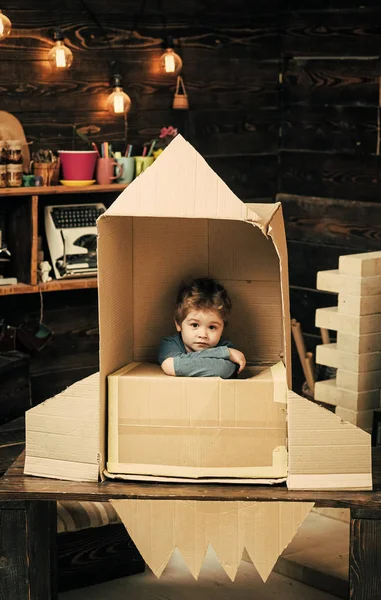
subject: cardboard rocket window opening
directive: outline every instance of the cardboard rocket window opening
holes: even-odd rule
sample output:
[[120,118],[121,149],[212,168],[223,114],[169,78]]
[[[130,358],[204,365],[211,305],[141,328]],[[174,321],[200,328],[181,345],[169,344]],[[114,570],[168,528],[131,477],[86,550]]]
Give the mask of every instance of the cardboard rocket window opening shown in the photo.
[[[27,413],[26,474],[82,481],[105,477],[183,481],[243,481],[271,483],[287,479],[287,486],[294,489],[371,489],[370,435],[291,392],[290,335],[287,254],[281,204],[243,204],[188,142],[178,135],[153,165],[130,184],[98,221],[98,261],[101,375],[90,376]],[[197,277],[210,275],[221,282],[232,296],[233,308],[225,337],[244,353],[249,365],[242,380],[167,377],[155,363],[160,337],[174,333],[173,308],[177,285],[187,276]],[[114,503],[131,534],[137,522],[145,522],[154,509],[148,501],[132,506],[128,500]],[[312,506],[294,520],[288,541],[271,552],[258,547],[252,554],[266,554],[265,576]],[[174,524],[185,509],[181,501],[164,501],[172,525],[169,546],[175,545]],[[208,522],[208,502],[195,502],[189,510],[202,532]],[[143,555],[158,575],[171,554],[162,563],[152,549]],[[231,518],[237,524],[243,507],[229,502]],[[245,528],[239,529],[236,547],[249,549],[251,542],[243,539]],[[229,574],[242,556],[227,557]],[[191,553],[198,572],[201,563],[189,546],[185,553]],[[271,509],[262,503],[261,521]],[[179,534],[178,547],[185,543]],[[253,520],[259,518],[253,506]],[[132,536],[137,543],[139,531]],[[203,536],[202,547],[209,541]]]

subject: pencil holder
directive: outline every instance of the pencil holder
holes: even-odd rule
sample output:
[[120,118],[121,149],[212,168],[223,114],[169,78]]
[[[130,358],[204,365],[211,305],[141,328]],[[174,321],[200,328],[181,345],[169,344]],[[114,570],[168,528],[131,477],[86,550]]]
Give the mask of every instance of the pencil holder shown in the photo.
[[115,159],[118,164],[122,165],[123,169],[122,173],[117,179],[117,183],[124,183],[128,184],[133,180],[135,173],[135,161],[134,157],[121,157]]
[[60,162],[59,158],[58,161],[54,163],[40,163],[35,161],[31,161],[31,166],[33,170],[34,175],[41,176],[44,186],[53,186],[58,185],[59,180]]
[[135,175],[136,177],[142,173],[144,171],[150,166],[151,166],[154,160],[153,156],[149,157],[137,156],[133,158],[135,158]]

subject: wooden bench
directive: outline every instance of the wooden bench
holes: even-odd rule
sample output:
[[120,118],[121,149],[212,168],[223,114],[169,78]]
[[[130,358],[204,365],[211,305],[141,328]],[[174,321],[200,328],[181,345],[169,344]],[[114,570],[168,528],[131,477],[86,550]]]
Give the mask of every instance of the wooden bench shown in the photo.
[[[59,593],[75,588],[83,587],[117,578],[144,572],[145,563],[126,531],[111,503],[72,501],[57,501],[57,532],[55,548],[57,571],[57,588]],[[0,479],[23,450],[25,445],[25,435],[24,418],[19,418],[7,424],[0,425]],[[0,579],[4,572],[0,569]],[[0,598],[2,588],[0,584]]]
[[283,486],[217,485],[159,484],[107,481],[100,483],[81,483],[30,477],[23,474],[23,455],[19,457],[0,481],[0,583],[1,599],[8,600],[50,600],[56,597],[55,545],[57,516],[56,505],[57,500],[83,500],[106,502],[111,499],[159,499],[245,501],[281,501],[314,502],[317,507],[351,508],[350,563],[349,600],[379,600],[381,596],[381,462],[381,448],[375,448],[373,459],[374,492],[332,491],[289,491]]

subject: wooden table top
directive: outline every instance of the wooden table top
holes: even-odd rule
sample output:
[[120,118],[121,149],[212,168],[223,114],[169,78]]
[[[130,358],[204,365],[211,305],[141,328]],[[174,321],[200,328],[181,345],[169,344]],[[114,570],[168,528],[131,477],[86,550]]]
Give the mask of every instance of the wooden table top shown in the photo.
[[24,455],[23,452],[12,466],[0,480],[0,501],[11,500],[72,500],[107,501],[111,499],[161,499],[247,501],[282,501],[315,502],[317,506],[351,508],[381,509],[381,448],[375,448],[373,454],[373,477],[374,491],[289,491],[284,484],[271,486],[232,484],[186,484],[127,482],[109,480],[98,483],[87,483],[57,480],[23,475]]

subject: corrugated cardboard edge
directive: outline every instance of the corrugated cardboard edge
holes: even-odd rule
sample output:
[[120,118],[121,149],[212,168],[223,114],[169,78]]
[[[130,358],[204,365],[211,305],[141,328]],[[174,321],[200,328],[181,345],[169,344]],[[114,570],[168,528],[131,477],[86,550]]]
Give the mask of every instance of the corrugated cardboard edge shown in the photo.
[[[108,418],[106,418],[108,430],[108,459],[112,458],[114,460],[118,457],[119,453],[118,444],[118,436],[110,436],[110,431],[118,431],[118,421],[119,417],[118,410],[119,402],[112,402],[108,401]],[[108,387],[108,398],[112,398],[117,397],[118,380],[118,376],[123,375],[132,370],[140,364],[139,362],[133,362],[121,368],[107,377]],[[104,470],[102,475],[107,477],[106,470]],[[112,391],[116,388],[114,392]]]
[[97,482],[99,478],[99,467],[98,463],[94,464],[69,461],[63,461],[46,458],[41,458],[33,456],[26,456],[24,472],[26,475],[30,475],[47,478],[81,482]]
[[272,485],[286,482],[287,478],[265,479],[260,479],[220,478],[216,477],[210,478],[202,478],[196,479],[186,478],[168,477],[162,476],[158,477],[153,476],[149,477],[147,476],[118,474],[110,473],[105,469],[104,474],[106,478],[117,480],[150,482],[175,483],[195,483],[199,485],[209,483],[220,484],[218,483],[229,484],[245,484]]
[[280,202],[277,202],[272,205],[264,204],[247,204],[248,210],[247,220],[258,226],[266,237],[271,237],[279,259],[280,269],[280,275],[281,295],[283,319],[283,344],[285,355],[280,357],[285,363],[287,371],[287,380],[288,386],[291,390],[292,385],[291,342],[290,306],[289,295],[288,260],[287,244],[284,223],[282,206]]
[[[57,479],[79,481],[98,481],[100,460],[99,443],[100,416],[99,411],[99,372],[74,383],[62,392],[26,412],[26,450],[24,474]],[[86,458],[84,461],[84,448],[86,452]]]
[[245,548],[263,581],[266,581],[282,551],[292,540],[298,529],[313,507],[314,503],[290,502],[193,501],[175,500],[110,500],[145,561],[157,577],[161,576],[175,548],[179,550],[194,578],[197,579],[209,545],[213,548],[229,578],[234,581]]
[[280,268],[281,299],[282,303],[283,323],[283,346],[285,354],[282,358],[285,363],[287,372],[287,383],[290,390],[292,387],[292,374],[291,351],[291,332],[290,311],[289,290],[288,259],[287,244],[284,224],[282,207],[280,204],[269,225],[269,235],[272,239],[279,258]]
[[288,429],[289,475],[287,481],[288,489],[323,490],[372,490],[371,436],[359,428],[343,421],[333,413],[318,405],[289,391],[288,396]]

